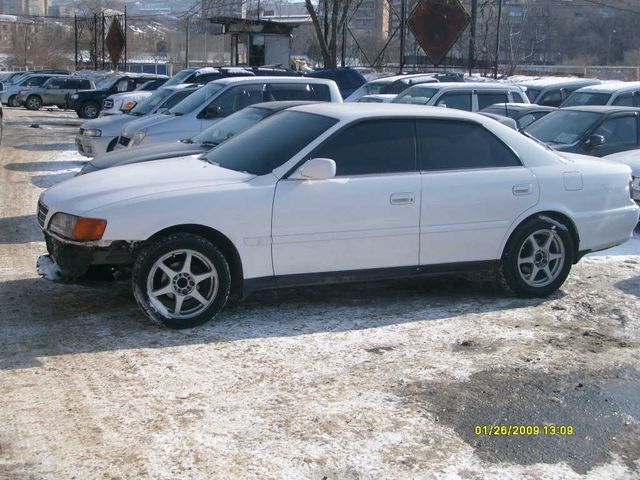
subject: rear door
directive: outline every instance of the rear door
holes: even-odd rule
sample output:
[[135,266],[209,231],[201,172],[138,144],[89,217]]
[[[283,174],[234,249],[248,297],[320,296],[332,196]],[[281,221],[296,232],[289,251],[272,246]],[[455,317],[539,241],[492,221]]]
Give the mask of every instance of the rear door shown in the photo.
[[435,100],[429,102],[435,101],[435,106],[458,109],[466,111],[473,111],[473,98],[471,90],[455,90],[453,91],[446,91]]
[[425,265],[494,260],[499,256],[499,247],[509,227],[519,215],[537,203],[539,194],[538,183],[531,171],[523,166],[514,152],[480,124],[464,121],[434,120],[421,120],[417,122],[418,144],[418,156],[421,170],[422,200],[420,231],[420,264]]
[[477,111],[483,110],[485,108],[492,105],[502,103],[509,103],[509,99],[507,91],[487,91],[479,90],[475,92],[477,100]]

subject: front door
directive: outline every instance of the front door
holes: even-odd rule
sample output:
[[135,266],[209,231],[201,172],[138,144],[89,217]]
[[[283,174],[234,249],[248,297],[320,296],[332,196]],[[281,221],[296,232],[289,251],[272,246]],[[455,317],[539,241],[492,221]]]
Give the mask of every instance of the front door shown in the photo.
[[612,116],[603,121],[592,133],[592,135],[601,135],[604,139],[604,143],[598,147],[592,148],[587,147],[586,154],[600,157],[619,152],[637,148],[638,144],[638,116],[634,113],[625,113]]
[[420,265],[449,264],[498,259],[501,242],[510,226],[518,216],[538,202],[539,191],[537,180],[530,170],[524,167],[514,153],[496,137],[482,126],[471,122],[440,120],[418,121],[419,158],[422,175],[422,199],[420,247]]
[[418,233],[421,190],[420,175],[417,169],[414,124],[411,120],[391,119],[361,122],[341,130],[317,149],[309,158],[329,158],[335,160],[337,168],[336,177],[328,180],[301,180],[283,179],[278,182],[274,199],[272,229],[272,248],[275,276],[323,272],[347,272],[377,269],[388,269],[417,266],[419,245]]

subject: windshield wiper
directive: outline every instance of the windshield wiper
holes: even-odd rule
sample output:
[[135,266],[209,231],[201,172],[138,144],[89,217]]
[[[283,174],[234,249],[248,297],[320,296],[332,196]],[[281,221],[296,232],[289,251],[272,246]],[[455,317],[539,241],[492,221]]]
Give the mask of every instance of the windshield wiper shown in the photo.
[[[220,144],[218,142],[204,141],[203,142],[199,142],[201,145],[209,147],[214,147]],[[192,141],[191,143],[193,143]]]

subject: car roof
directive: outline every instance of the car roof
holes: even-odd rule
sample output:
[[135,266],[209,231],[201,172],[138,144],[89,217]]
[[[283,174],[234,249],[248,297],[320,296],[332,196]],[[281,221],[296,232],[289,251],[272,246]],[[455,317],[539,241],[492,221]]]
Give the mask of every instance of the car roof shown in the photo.
[[587,86],[583,87],[575,92],[581,93],[585,92],[592,93],[609,93],[631,91],[640,89],[640,82],[612,82],[604,83],[597,85]]
[[640,108],[610,105],[585,105],[581,106],[575,106],[563,107],[558,110],[575,110],[598,113],[604,113],[627,112],[640,112]]
[[263,83],[267,82],[272,83],[292,83],[290,82],[299,83],[323,83],[329,85],[336,83],[333,80],[321,78],[309,77],[287,76],[248,76],[246,77],[230,77],[213,80],[209,84],[213,83],[222,85],[241,84],[248,84]]
[[438,83],[432,83],[415,85],[408,88],[434,88],[438,89],[451,88],[463,89],[468,90],[468,89],[491,90],[497,89],[500,90],[507,90],[522,91],[521,87],[517,85],[512,85],[503,83],[489,82],[442,82]]
[[516,85],[534,88],[544,88],[550,86],[562,86],[577,85],[591,83],[600,83],[600,81],[596,79],[592,79],[557,77],[550,77],[546,78],[541,78],[527,81],[517,82]]
[[486,117],[473,113],[455,109],[417,105],[385,103],[340,103],[322,102],[317,104],[294,107],[293,110],[303,112],[327,116],[346,121],[365,118],[388,117],[444,118],[473,120],[477,122]]

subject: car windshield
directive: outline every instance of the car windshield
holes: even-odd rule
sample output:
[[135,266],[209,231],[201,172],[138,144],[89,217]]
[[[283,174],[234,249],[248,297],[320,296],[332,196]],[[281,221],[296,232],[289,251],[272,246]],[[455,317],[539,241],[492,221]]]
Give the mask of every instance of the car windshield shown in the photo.
[[526,95],[531,103],[534,103],[539,94],[540,94],[541,90],[536,88],[526,87],[526,92],[525,90]]
[[573,92],[562,104],[562,107],[576,106],[589,105],[606,105],[610,98],[612,94],[604,93],[576,92]]
[[285,163],[307,145],[335,124],[337,120],[333,118],[307,113],[286,110],[273,115],[212,150],[203,157],[206,161],[224,168],[259,175],[264,175]]
[[223,119],[194,137],[192,140],[198,143],[218,145],[252,126],[256,124],[273,113],[273,110],[256,107],[248,107],[233,114],[228,117]]
[[527,127],[524,131],[545,143],[568,144],[572,144],[581,138],[586,132],[590,128],[595,124],[602,115],[601,113],[577,111],[565,110],[553,112]]
[[113,86],[121,77],[117,76],[109,76],[104,78],[103,78],[96,83],[96,89],[101,90],[107,90]]
[[425,87],[414,87],[409,90],[402,94],[401,94],[393,100],[393,103],[411,104],[426,105],[429,101],[438,91],[438,89],[431,88]]
[[163,84],[164,87],[176,85],[183,83],[196,69],[184,69],[171,78]]
[[215,93],[223,89],[225,86],[215,83],[211,83],[206,85],[170,109],[168,113],[175,115],[183,115],[196,109],[206,101],[212,98]]
[[145,115],[151,112],[159,105],[168,97],[174,92],[174,91],[162,88],[157,90],[143,102],[139,103],[128,113],[132,115]]

